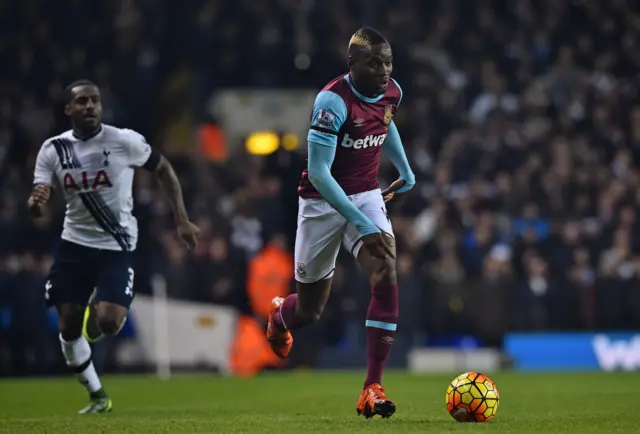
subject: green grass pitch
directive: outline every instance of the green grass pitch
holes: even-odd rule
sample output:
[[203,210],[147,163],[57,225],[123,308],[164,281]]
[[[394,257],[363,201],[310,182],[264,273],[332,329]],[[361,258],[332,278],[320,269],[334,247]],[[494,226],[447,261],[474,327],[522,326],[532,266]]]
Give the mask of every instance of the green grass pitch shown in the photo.
[[152,377],[128,376],[103,378],[103,384],[114,400],[114,411],[110,414],[77,416],[73,413],[85,404],[85,392],[72,378],[62,379],[0,381],[0,433],[20,434],[25,433],[51,434],[56,433],[154,433],[197,434],[212,433],[299,434],[322,433],[447,433],[451,432],[542,433],[637,433],[640,418],[638,410],[640,386],[640,374],[629,373],[597,374],[550,374],[488,373],[500,389],[501,399],[496,418],[485,424],[457,423],[446,412],[445,393],[449,381],[456,375],[415,376],[397,372],[386,374],[385,381],[389,396],[397,403],[398,411],[392,418],[368,420],[356,416],[355,406],[364,373],[350,373],[287,373],[268,374],[252,379],[238,379],[201,376],[177,376],[164,383]]

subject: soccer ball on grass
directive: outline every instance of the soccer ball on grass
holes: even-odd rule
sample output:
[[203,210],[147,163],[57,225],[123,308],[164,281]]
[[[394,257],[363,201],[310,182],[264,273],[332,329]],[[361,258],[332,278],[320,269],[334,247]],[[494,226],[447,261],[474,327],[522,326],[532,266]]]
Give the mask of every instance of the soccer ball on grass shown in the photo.
[[492,419],[495,415],[497,411],[499,403],[499,392],[494,382],[485,375],[474,372],[467,372],[456,377],[450,384],[447,389],[446,398],[447,409],[453,418],[461,422],[486,422]]

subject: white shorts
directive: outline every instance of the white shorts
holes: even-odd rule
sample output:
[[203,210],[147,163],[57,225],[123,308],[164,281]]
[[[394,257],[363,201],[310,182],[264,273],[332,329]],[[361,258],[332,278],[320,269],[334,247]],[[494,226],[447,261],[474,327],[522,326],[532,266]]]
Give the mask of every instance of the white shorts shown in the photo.
[[[323,199],[316,199],[300,198],[295,249],[295,279],[302,283],[311,283],[332,277],[341,243],[356,257],[362,244],[360,240],[361,236],[358,230]],[[393,237],[393,232],[380,189],[369,191],[352,195],[348,198],[377,226],[383,231]]]

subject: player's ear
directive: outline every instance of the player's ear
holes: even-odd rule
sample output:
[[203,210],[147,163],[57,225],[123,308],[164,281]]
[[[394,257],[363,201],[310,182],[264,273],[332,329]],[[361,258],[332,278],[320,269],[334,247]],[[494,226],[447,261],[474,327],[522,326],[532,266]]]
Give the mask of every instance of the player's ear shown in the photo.
[[66,104],[65,107],[65,114],[68,116],[72,115],[71,114],[71,109],[70,104]]

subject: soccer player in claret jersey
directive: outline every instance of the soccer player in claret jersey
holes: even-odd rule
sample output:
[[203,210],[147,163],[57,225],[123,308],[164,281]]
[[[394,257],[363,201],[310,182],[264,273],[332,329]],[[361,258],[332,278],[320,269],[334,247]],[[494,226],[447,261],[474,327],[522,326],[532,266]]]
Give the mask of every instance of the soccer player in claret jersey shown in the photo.
[[[402,99],[402,89],[392,77],[392,54],[390,45],[381,34],[370,28],[362,28],[353,35],[349,44],[349,73],[334,79],[318,94],[314,104],[308,140],[308,168],[303,173],[299,189],[300,202],[295,250],[297,293],[287,297],[274,299],[267,333],[273,352],[284,359],[294,343],[290,331],[314,323],[321,315],[329,295],[336,258],[341,244],[347,248],[370,278],[372,294],[365,324],[367,339],[367,376],[357,404],[357,413],[369,418],[377,414],[385,418],[395,413],[395,404],[387,398],[381,385],[382,375],[394,338],[398,315],[398,291],[395,267],[395,245],[392,228],[386,211],[385,202],[413,187],[415,178],[407,160],[393,117]],[[399,172],[399,178],[384,191],[379,190],[378,177],[381,152],[387,156]]]
[[97,413],[110,411],[113,403],[104,390],[92,363],[90,343],[119,332],[123,325],[133,298],[133,282],[132,253],[136,246],[138,231],[136,218],[132,215],[133,202],[132,187],[135,167],[140,167],[155,172],[172,206],[178,233],[188,247],[195,247],[200,230],[189,220],[183,200],[180,184],[170,163],[137,132],[101,124],[102,108],[99,88],[90,81],[82,80],[70,84],[65,91],[66,102],[65,111],[71,120],[72,130],[46,140],[39,151],[36,162],[33,189],[28,201],[29,210],[34,217],[41,216],[50,196],[50,190],[56,180],[67,203],[63,231],[45,287],[45,298],[48,305],[56,307],[59,317],[59,338],[66,362],[89,393],[90,403],[78,413]]

